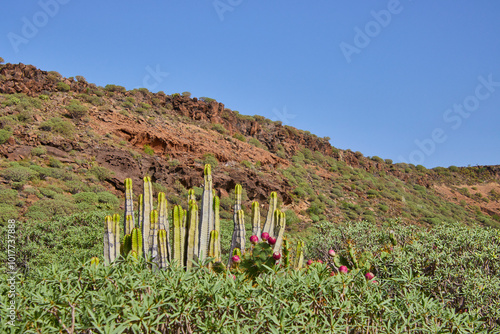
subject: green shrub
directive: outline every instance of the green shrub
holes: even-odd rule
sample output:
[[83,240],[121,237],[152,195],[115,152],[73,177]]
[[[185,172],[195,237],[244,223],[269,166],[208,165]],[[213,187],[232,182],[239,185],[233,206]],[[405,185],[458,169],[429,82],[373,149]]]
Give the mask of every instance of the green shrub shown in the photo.
[[12,189],[4,188],[5,187],[0,187],[0,203],[2,203],[10,205],[15,205],[18,201],[18,192]]
[[222,124],[213,124],[212,127],[212,129],[222,134],[223,134],[227,131],[226,130]]
[[58,90],[64,92],[68,92],[70,90],[70,86],[67,84],[61,81],[59,82],[58,82],[56,87],[57,87]]
[[21,103],[21,100],[17,97],[12,95],[10,96],[9,96],[1,103],[5,106],[17,105]]
[[262,148],[263,145],[262,144],[259,140],[253,137],[251,138],[250,138],[248,142],[253,145],[259,148]]
[[241,161],[241,164],[247,168],[249,169],[253,169],[254,167],[251,162],[247,161],[248,160],[245,160]]
[[98,196],[96,193],[90,192],[80,192],[78,193],[77,193],[72,196],[75,203],[86,203],[92,205],[97,205],[98,201]]
[[64,120],[58,117],[54,117],[44,122],[40,125],[40,129],[44,131],[48,131],[58,133],[64,136],[65,137],[72,137],[75,131],[75,129],[74,125],[70,122],[66,120]]
[[108,169],[104,167],[96,166],[92,166],[88,173],[96,177],[101,182],[111,178],[114,173]]
[[0,129],[0,144],[3,144],[9,140],[9,139],[12,135],[12,131],[11,129],[7,129],[3,128],[5,129]]
[[246,137],[243,135],[239,133],[235,133],[233,136],[233,138],[234,138],[243,142],[246,142]]
[[186,91],[182,93],[183,98],[184,97],[191,98],[191,93],[187,91]]
[[19,211],[17,207],[13,205],[5,203],[0,202],[0,223],[7,223],[9,219],[10,220],[13,219],[17,219],[19,216]]
[[120,202],[119,198],[118,197],[111,193],[106,191],[102,191],[97,193],[98,201],[98,207],[101,209],[109,210],[113,211],[118,209]]
[[141,102],[140,105],[141,108],[146,109],[146,110],[151,109],[151,105],[150,105],[146,103]]
[[65,107],[71,117],[75,119],[81,119],[86,116],[88,115],[88,108],[85,106],[80,104],[78,100],[72,100],[70,104],[71,105],[69,105]]
[[203,164],[210,164],[212,168],[214,168],[218,166],[218,161],[214,154],[208,153],[203,155]]
[[109,84],[105,86],[104,89],[109,92],[119,92],[123,93],[127,91],[126,90],[125,87],[117,85],[111,84]]
[[207,103],[210,103],[217,100],[214,100],[216,99],[205,97],[201,97],[199,98],[202,102],[203,101]]
[[149,155],[152,156],[156,153],[154,151],[151,147],[151,146],[146,144],[145,146],[144,144],[144,152]]
[[25,216],[26,217],[35,220],[42,221],[47,220],[53,217],[61,215],[68,215],[72,214],[76,212],[78,208],[75,204],[70,201],[66,200],[56,199],[41,199],[29,207]]
[[385,159],[384,162],[389,165],[393,164],[393,160],[391,159]]
[[22,182],[30,180],[38,176],[37,172],[27,167],[19,166],[15,166],[2,170],[0,173],[3,177],[14,182]]

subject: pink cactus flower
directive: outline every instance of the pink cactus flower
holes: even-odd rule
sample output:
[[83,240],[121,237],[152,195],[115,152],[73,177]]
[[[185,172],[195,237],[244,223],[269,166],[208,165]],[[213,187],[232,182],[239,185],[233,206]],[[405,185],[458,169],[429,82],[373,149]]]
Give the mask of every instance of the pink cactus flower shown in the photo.
[[342,266],[339,267],[339,272],[342,273],[346,274],[348,273],[348,269],[347,267],[342,265]]
[[368,280],[372,280],[375,276],[373,273],[369,272],[365,274],[365,278]]
[[238,255],[234,255],[232,258],[232,260],[234,263],[238,263],[242,261],[241,260],[239,256]]
[[234,275],[232,275],[234,281],[235,279],[236,281],[236,276]]
[[320,259],[316,261],[319,262],[317,263],[323,264],[323,261]]
[[252,235],[250,238],[250,242],[253,244],[257,244],[258,242],[258,237],[256,235]]
[[267,240],[270,245],[274,245],[276,242],[277,241],[276,238],[273,237],[269,237]]
[[267,241],[269,237],[269,233],[265,232],[264,231],[261,235],[261,239],[265,241]]
[[330,249],[328,253],[330,255],[328,256],[334,257],[336,253],[335,252],[333,249]]
[[277,252],[274,252],[273,254],[273,258],[278,261],[279,260],[281,259],[281,253]]
[[308,260],[307,263],[308,266],[312,265],[313,261],[314,260]]
[[333,270],[330,274],[330,276],[335,276],[336,274]]

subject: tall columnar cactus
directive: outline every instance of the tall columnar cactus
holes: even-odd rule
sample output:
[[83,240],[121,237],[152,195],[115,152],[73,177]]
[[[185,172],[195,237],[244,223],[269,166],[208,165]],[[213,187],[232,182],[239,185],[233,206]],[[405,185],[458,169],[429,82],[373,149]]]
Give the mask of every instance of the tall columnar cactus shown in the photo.
[[160,229],[158,232],[158,262],[159,268],[164,268],[168,267],[168,262],[169,262],[167,246],[168,243],[167,232],[165,229]]
[[286,216],[284,212],[282,212],[278,209],[276,209],[274,216],[275,224],[276,222],[274,233],[275,239],[276,237],[276,242],[274,246],[273,252],[281,252],[281,248],[283,240],[285,230],[286,222]]
[[184,243],[185,233],[183,233],[182,225],[184,224],[184,211],[180,205],[175,205],[172,210],[173,230],[173,259],[175,259],[179,265],[183,265],[184,261],[183,255],[184,253]]
[[186,256],[185,265],[188,270],[192,267],[192,261],[197,261],[197,256],[195,252],[198,247],[197,246],[198,241],[198,237],[196,233],[198,220],[198,208],[197,204],[193,201],[191,201],[188,216],[188,232],[187,237],[186,248],[185,252]]
[[242,201],[242,187],[240,184],[236,184],[235,189],[235,201],[233,215],[233,219],[236,225],[237,217],[237,212],[242,209],[242,205],[241,207]]
[[[245,230],[244,211],[240,209],[236,214],[236,220],[234,226],[234,231],[233,233],[230,254],[233,254],[234,250],[237,248],[242,251],[246,250],[245,249],[245,242],[246,242],[245,238],[246,232]],[[229,259],[228,265],[231,266],[232,262],[231,256]]]
[[156,210],[152,210],[150,216],[150,233],[149,238],[151,257],[154,262],[158,261],[157,255],[158,257],[158,232],[159,228],[158,211]]
[[151,223],[151,212],[153,209],[153,200],[151,178],[149,177],[144,177],[144,188],[143,192],[144,194],[143,198],[142,223],[143,247],[143,252],[145,256],[148,256],[151,252],[152,241],[150,233]]
[[198,256],[200,260],[201,260],[208,255],[209,247],[210,234],[215,228],[214,216],[213,197],[213,186],[212,181],[211,168],[209,164],[206,164],[204,170],[204,188],[202,196],[201,209],[201,218],[199,222],[199,245]]
[[259,203],[255,200],[252,204],[252,235],[253,235],[257,236],[259,241],[260,241],[261,231],[261,225],[260,208]]
[[275,217],[274,213],[277,208],[277,193],[275,192],[271,192],[270,197],[268,214],[263,228],[262,230],[263,234],[265,232],[269,233],[270,236],[275,237],[274,233],[275,229],[275,223],[276,223],[274,219]]
[[304,242],[300,240],[297,243],[296,249],[296,253],[295,257],[294,264],[295,269],[301,269],[303,265],[304,255]]
[[104,244],[104,257],[107,264],[112,263],[120,254],[120,230],[119,226],[120,220],[120,215],[116,214],[112,216],[106,216],[105,219]]
[[158,208],[159,230],[166,230],[166,244],[167,258],[170,262],[172,255],[171,250],[171,246],[169,241],[170,239],[170,225],[168,220],[167,201],[164,193],[160,192],[158,195]]
[[283,266],[286,268],[290,267],[291,261],[291,251],[288,239],[284,238],[283,241],[282,245],[282,249],[283,257],[282,255]]
[[133,204],[133,198],[132,179],[128,178],[126,179],[125,180],[125,205],[124,218],[125,216],[124,225],[124,234],[126,235],[131,233],[132,228],[134,228],[135,222],[135,218]]

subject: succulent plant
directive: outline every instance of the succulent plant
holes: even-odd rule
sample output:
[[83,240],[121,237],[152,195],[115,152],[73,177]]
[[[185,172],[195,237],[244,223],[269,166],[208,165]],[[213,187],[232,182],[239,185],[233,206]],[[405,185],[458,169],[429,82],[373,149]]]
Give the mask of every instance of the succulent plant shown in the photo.
[[266,220],[264,226],[262,230],[263,233],[267,233],[271,236],[274,236],[275,224],[275,216],[274,214],[277,208],[277,193],[275,192],[271,192],[269,202],[269,208]]
[[104,258],[107,264],[114,262],[116,258],[120,255],[120,230],[119,226],[120,220],[120,215],[116,214],[112,216],[106,216],[105,219],[104,244]]
[[261,235],[261,223],[260,210],[259,203],[255,200],[252,204],[252,209],[251,213],[252,213],[251,219],[252,223],[252,235],[256,237],[257,238],[257,242],[259,242],[259,237],[257,236]]
[[201,260],[208,255],[209,250],[209,246],[210,236],[211,231],[215,230],[214,213],[214,204],[212,178],[210,165],[206,164],[204,168],[204,188],[202,196],[201,209],[201,217],[199,220],[199,243],[198,258]]

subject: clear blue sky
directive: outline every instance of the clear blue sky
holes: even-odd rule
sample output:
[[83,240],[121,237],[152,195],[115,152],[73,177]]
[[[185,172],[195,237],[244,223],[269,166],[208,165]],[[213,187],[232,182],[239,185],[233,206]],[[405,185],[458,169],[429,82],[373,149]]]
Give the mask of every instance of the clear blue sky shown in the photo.
[[276,0],[270,1],[226,0],[86,1],[66,0],[12,1],[3,2],[0,23],[0,55],[7,62],[32,64],[44,70],[55,70],[66,76],[82,75],[89,81],[103,86],[110,83],[121,85],[129,89],[143,87],[167,93],[190,91],[193,96],[214,98],[242,114],[258,114],[311,132],[321,137],[328,136],[335,147],[361,152],[365,155],[421,164],[427,167],[500,164],[500,2],[495,0],[473,1],[460,0],[426,1],[330,1]]

